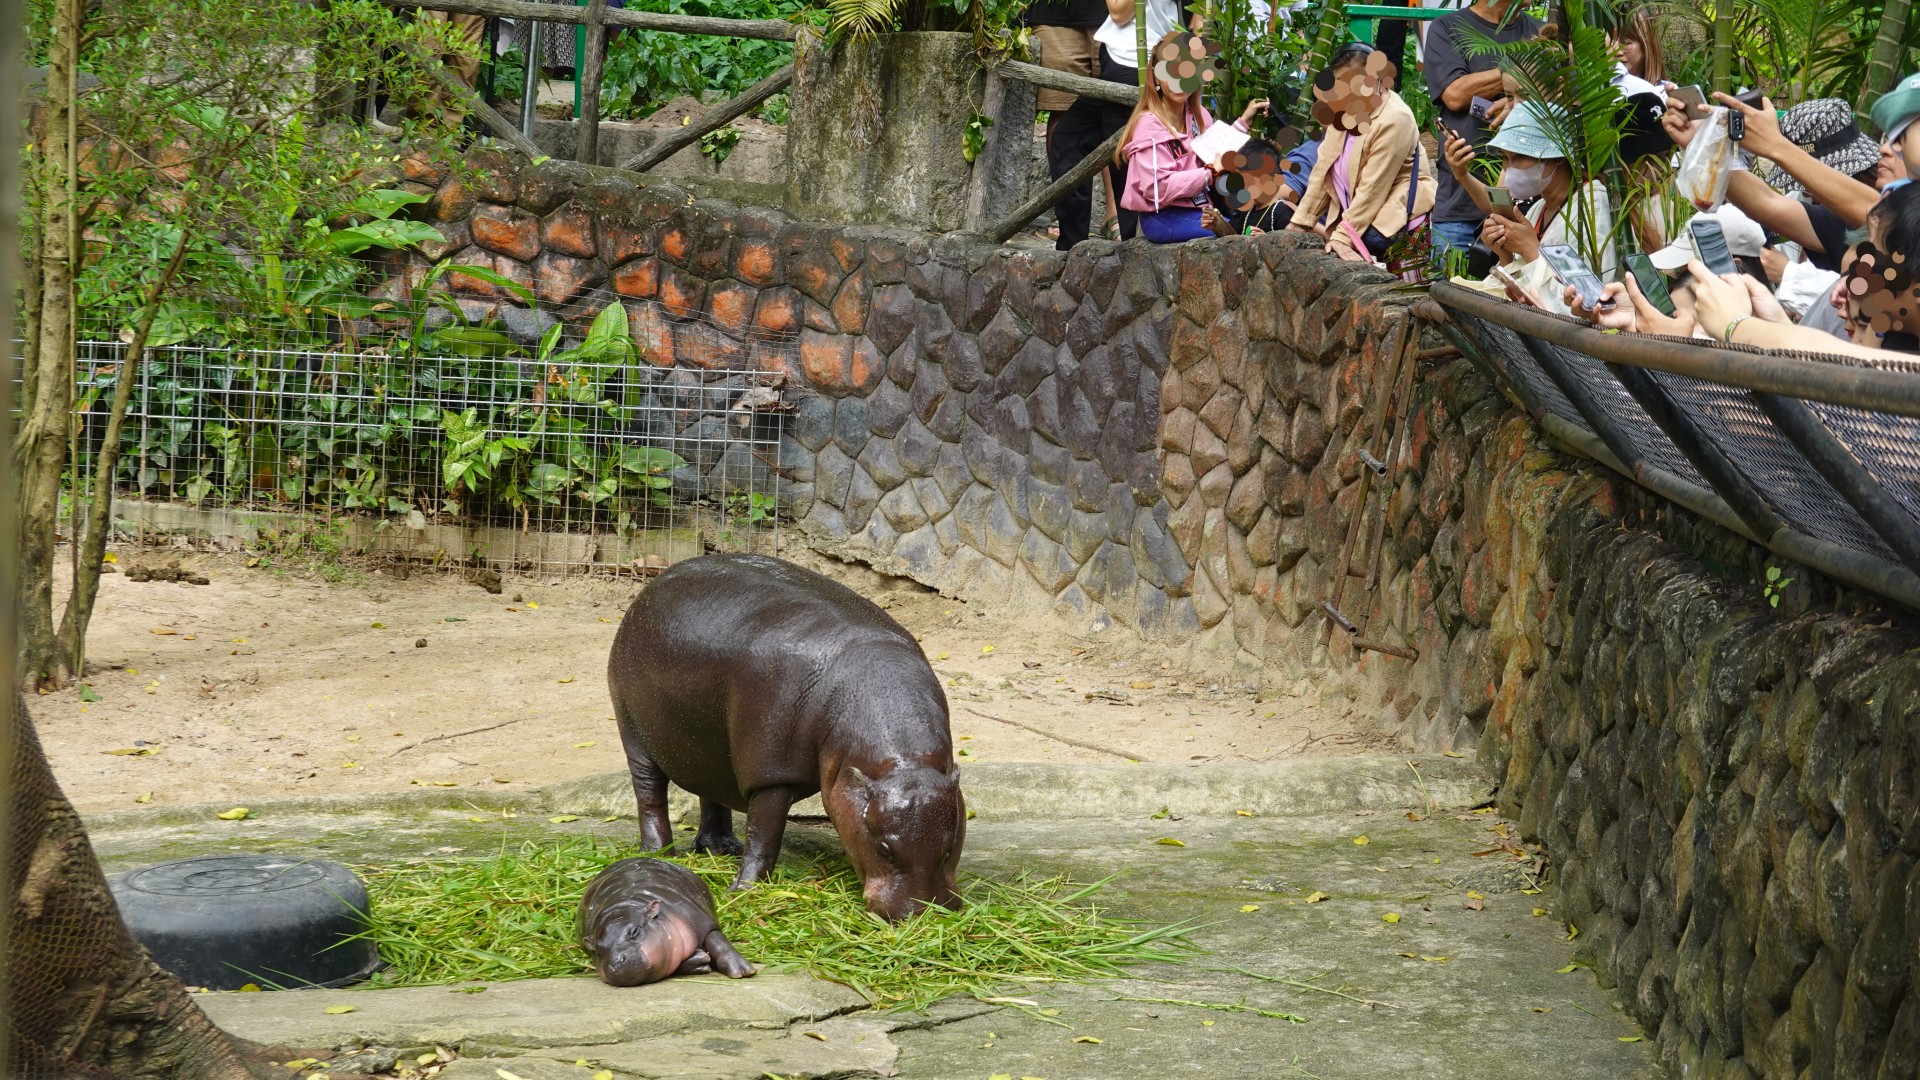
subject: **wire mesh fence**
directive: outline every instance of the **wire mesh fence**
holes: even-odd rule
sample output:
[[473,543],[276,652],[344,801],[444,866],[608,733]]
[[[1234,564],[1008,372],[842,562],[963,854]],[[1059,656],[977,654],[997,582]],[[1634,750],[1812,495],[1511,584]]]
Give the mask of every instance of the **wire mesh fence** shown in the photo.
[[[1899,522],[1873,524],[1855,502],[1862,494],[1842,491],[1822,473],[1836,466],[1831,460],[1817,467],[1809,454],[1817,453],[1778,427],[1746,387],[1661,371],[1648,371],[1651,381],[1679,408],[1685,426],[1704,440],[1790,531],[1841,554],[1817,554],[1829,572],[1914,606],[1919,595],[1911,586],[1920,568],[1908,566],[1881,530],[1899,528]],[[1706,472],[1647,412],[1602,361],[1606,339],[1597,337],[1594,356],[1529,334],[1527,320],[1545,317],[1525,311],[1483,315],[1448,304],[1451,317],[1531,407],[1593,434],[1603,425],[1628,443],[1639,461],[1700,492],[1713,489]],[[1806,400],[1809,415],[1832,436],[1849,466],[1884,493],[1916,525],[1920,525],[1920,418],[1818,400]],[[1867,366],[1920,375],[1920,365],[1898,358],[1868,363],[1808,356],[1794,358],[1832,368]],[[1598,416],[1588,418],[1559,386],[1566,379],[1578,384]],[[1802,543],[1792,557],[1814,557]]]
[[[614,298],[592,297],[565,310],[443,303],[426,312],[393,307],[370,316],[331,319],[326,334],[198,333],[148,348],[134,384],[113,476],[120,529],[195,534],[248,542],[265,535],[311,535],[346,552],[448,567],[645,572],[711,548],[761,551],[779,543],[784,370],[797,343],[776,335],[748,334],[629,301],[611,321],[595,321]],[[127,354],[126,335],[114,318],[90,318],[79,340],[80,401],[73,472],[82,498],[106,430],[106,404]],[[596,347],[593,326],[662,327],[617,348]],[[411,324],[412,334],[382,334],[396,324]]]

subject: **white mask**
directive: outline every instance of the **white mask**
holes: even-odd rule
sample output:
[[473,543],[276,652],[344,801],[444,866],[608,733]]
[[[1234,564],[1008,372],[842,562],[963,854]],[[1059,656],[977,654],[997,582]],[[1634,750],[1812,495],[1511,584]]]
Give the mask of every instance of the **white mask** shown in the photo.
[[1507,167],[1504,173],[1505,186],[1515,199],[1529,199],[1537,197],[1544,191],[1547,183],[1547,172],[1548,166],[1544,163],[1537,163],[1532,166],[1524,168]]

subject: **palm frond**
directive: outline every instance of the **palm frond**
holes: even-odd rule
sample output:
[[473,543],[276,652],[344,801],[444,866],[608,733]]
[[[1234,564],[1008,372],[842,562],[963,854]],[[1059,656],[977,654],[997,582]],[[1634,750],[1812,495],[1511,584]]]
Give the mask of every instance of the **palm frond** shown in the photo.
[[879,32],[892,29],[902,0],[826,0],[829,32],[836,37],[849,37],[854,40],[864,40]]

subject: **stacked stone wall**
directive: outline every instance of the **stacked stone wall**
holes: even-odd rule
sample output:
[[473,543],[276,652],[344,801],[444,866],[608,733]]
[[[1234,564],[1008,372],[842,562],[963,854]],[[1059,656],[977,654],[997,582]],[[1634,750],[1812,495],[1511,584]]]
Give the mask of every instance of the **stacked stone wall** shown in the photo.
[[[1289,686],[1306,677],[1417,752],[1474,752],[1500,781],[1499,804],[1551,852],[1561,885],[1553,913],[1579,930],[1575,947],[1650,1033],[1675,1076],[1899,1077],[1920,1071],[1920,995],[1908,987],[1920,937],[1920,704],[1915,635],[1901,617],[1846,598],[1801,569],[1780,611],[1760,593],[1766,553],[1649,499],[1600,468],[1551,449],[1466,358],[1421,362],[1387,489],[1374,595],[1352,578],[1343,608],[1367,619],[1367,637],[1418,649],[1417,661],[1355,649],[1321,617],[1359,500],[1372,405],[1417,298],[1383,275],[1326,258],[1294,236],[1235,238],[1169,247],[1084,243],[1069,255],[866,229],[808,224],[560,164],[509,174],[479,158],[479,174],[415,177],[448,241],[440,254],[492,266],[580,320],[622,297],[651,364],[699,370],[752,360],[754,334],[796,334],[797,349],[762,358],[789,379],[781,506],[813,544],[992,606],[1051,609],[1095,632],[1119,623],[1175,654],[1239,666],[1247,680]],[[482,283],[462,282],[471,302],[487,302]]]

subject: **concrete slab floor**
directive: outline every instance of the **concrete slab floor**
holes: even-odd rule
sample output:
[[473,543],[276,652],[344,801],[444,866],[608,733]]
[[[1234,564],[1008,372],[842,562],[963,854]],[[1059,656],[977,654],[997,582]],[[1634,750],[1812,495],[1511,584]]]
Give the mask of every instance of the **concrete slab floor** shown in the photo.
[[[442,988],[221,995],[203,998],[217,1022],[243,1034],[314,1048],[457,1041],[464,1056],[451,1080],[498,1080],[500,1069],[528,1080],[589,1076],[603,1067],[618,1077],[830,1077],[891,1075],[936,1080],[1180,1077],[1420,1078],[1601,1080],[1658,1076],[1642,1035],[1583,968],[1562,972],[1573,954],[1567,927],[1552,918],[1553,890],[1534,896],[1493,847],[1498,818],[1454,809],[1417,821],[1387,809],[1329,811],[1306,817],[1242,817],[1219,807],[1205,816],[976,820],[962,869],[991,877],[1066,872],[1084,880],[1113,876],[1102,896],[1115,916],[1158,923],[1195,919],[1194,941],[1207,952],[1187,962],[1141,968],[1128,980],[1063,986],[1009,986],[1007,993],[1036,1003],[1030,1009],[951,1002],[928,1016],[860,1011],[842,989],[783,974],[735,983],[709,977],[617,991],[584,979],[504,984],[470,995]],[[410,829],[354,838],[354,856],[415,855],[472,842],[475,825],[442,811]],[[834,843],[823,825],[791,828],[789,843],[809,851]],[[124,867],[132,854],[107,827],[97,839]],[[1304,1024],[1233,1009],[1239,1006],[1298,1015]],[[331,831],[318,815],[302,826],[310,837]],[[338,997],[358,1007],[353,1014],[325,1014]],[[523,817],[512,823],[516,837],[541,831]]]

